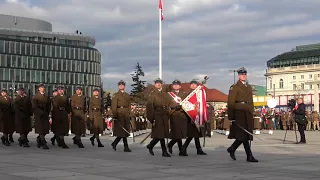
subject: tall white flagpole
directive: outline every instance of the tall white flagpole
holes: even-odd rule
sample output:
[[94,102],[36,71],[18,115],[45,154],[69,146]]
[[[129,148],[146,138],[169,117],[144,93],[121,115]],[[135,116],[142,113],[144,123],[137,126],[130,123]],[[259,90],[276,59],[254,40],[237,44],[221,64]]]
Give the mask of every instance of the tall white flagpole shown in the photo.
[[162,79],[162,9],[159,8],[159,78]]

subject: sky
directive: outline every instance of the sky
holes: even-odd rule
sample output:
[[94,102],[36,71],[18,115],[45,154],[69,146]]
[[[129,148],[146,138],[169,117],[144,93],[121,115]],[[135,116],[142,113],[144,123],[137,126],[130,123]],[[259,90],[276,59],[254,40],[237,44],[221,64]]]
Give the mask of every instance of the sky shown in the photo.
[[[299,45],[319,43],[320,27],[320,0],[314,0],[183,0],[163,0],[164,21],[162,21],[163,80],[169,84],[175,79],[185,82],[195,79],[202,80],[205,75],[209,77],[207,84],[209,88],[215,88],[226,93],[233,82],[233,70],[243,67],[247,68],[249,84],[265,85],[265,79],[264,74],[266,70],[268,60]],[[128,85],[132,84],[131,75],[138,61],[145,73],[144,81],[151,82],[159,76],[158,50],[159,44],[159,17],[158,0],[18,0],[0,0],[0,12],[4,14],[36,18],[51,22],[53,26],[53,31],[74,33],[78,29],[85,35],[95,36],[97,42],[95,47],[102,53],[102,77],[105,88],[116,89],[118,80],[125,80]]]

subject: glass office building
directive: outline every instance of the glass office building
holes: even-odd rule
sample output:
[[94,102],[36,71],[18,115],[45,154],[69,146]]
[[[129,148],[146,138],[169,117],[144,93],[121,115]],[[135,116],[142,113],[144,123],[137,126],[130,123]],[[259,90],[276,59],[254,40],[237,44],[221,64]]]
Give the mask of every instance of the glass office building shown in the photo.
[[[86,94],[90,95],[93,88],[97,87],[101,87],[101,55],[98,50],[94,48],[95,43],[95,39],[89,36],[85,36],[78,32],[73,34],[61,33],[56,33],[51,31],[52,28],[50,23],[43,21],[34,19],[19,17],[15,17],[4,15],[0,15],[0,84],[1,88],[5,88],[12,91],[19,87],[27,88],[33,95],[36,91],[36,85],[40,83],[45,83],[47,92],[50,92],[56,87],[60,85],[64,86],[68,95],[72,95],[76,87],[80,85],[84,88]],[[21,27],[17,26],[18,23],[22,23]]]

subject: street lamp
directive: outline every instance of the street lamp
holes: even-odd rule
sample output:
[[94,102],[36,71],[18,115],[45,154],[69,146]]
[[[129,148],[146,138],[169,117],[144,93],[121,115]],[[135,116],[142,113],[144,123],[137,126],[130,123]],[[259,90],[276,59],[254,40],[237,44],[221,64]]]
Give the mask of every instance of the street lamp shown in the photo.
[[236,74],[237,70],[229,70],[229,72],[233,72],[234,74],[234,82],[235,84]]

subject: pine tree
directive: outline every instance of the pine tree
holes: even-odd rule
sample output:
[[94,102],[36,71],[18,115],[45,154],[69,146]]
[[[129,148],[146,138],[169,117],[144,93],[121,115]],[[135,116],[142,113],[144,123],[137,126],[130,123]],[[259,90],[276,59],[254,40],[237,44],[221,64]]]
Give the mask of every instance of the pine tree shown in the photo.
[[142,79],[139,79],[145,75],[142,69],[142,68],[138,62],[136,66],[133,74],[130,75],[132,75],[132,79],[133,83],[131,86],[132,86],[131,95],[133,95],[133,96],[137,94],[137,93],[141,93],[145,89],[145,85],[146,81],[140,80]]

